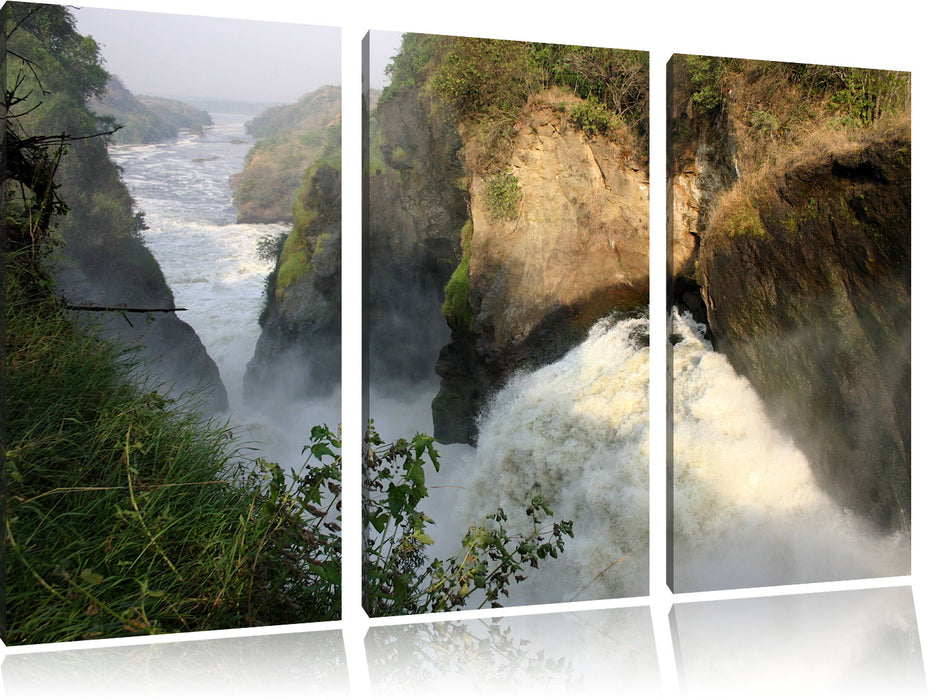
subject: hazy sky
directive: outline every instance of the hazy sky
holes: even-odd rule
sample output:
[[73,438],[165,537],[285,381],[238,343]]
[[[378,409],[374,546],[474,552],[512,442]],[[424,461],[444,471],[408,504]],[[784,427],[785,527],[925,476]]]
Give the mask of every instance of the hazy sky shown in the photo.
[[133,93],[170,97],[196,97],[264,102],[291,102],[325,84],[340,85],[340,29],[300,24],[263,22],[121,10],[84,8],[74,10],[78,31],[98,40],[107,71],[117,75]]
[[402,38],[402,32],[378,31],[372,31],[368,32],[369,41],[370,63],[369,70],[370,88],[380,88],[385,86],[389,79],[385,74],[385,68],[390,59],[398,53]]

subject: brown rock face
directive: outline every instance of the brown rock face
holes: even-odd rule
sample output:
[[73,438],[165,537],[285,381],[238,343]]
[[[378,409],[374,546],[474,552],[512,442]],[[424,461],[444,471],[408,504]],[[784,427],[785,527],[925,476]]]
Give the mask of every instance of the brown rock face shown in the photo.
[[[442,441],[470,441],[479,404],[514,368],[534,366],[558,358],[599,318],[614,310],[628,310],[647,302],[649,287],[648,174],[633,164],[621,145],[604,136],[586,134],[567,117],[556,96],[528,106],[516,124],[506,165],[498,174],[508,174],[520,191],[512,214],[500,215],[490,201],[490,189],[498,173],[470,173],[469,184],[473,228],[468,269],[468,300],[473,316],[473,332],[457,337],[443,353],[436,371],[444,378],[434,408],[436,438]],[[562,98],[572,104],[576,97]]]
[[909,127],[862,142],[844,145],[793,160],[747,194],[725,196],[702,238],[697,266],[711,326],[719,350],[726,353],[737,370],[749,378],[774,414],[808,455],[820,482],[843,503],[888,529],[910,522],[910,141]]
[[524,115],[524,123],[514,141],[508,170],[515,174],[521,194],[516,218],[495,219],[483,201],[487,179],[473,175],[470,188],[474,229],[469,270],[469,283],[481,343],[492,346],[521,347],[545,318],[559,312],[572,324],[587,326],[615,305],[638,301],[648,294],[648,191],[646,173],[622,165],[621,149],[602,137],[590,137],[556,115],[550,107],[540,107]]

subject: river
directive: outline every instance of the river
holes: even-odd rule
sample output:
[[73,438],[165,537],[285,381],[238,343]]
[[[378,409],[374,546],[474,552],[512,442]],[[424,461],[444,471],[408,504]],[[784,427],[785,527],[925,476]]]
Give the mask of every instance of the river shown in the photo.
[[245,132],[245,123],[256,114],[214,113],[213,124],[201,134],[182,132],[176,139],[158,144],[111,146],[110,156],[123,169],[123,177],[147,223],[144,240],[158,261],[175,298],[176,306],[188,309],[178,315],[195,329],[218,368],[228,393],[230,405],[229,418],[237,433],[267,458],[287,464],[297,461],[310,425],[325,422],[335,427],[339,419],[339,398],[314,399],[273,409],[261,408],[244,395],[243,376],[260,334],[259,316],[265,279],[274,264],[257,253],[260,240],[289,231],[285,224],[238,224],[228,178],[241,171],[253,139]]

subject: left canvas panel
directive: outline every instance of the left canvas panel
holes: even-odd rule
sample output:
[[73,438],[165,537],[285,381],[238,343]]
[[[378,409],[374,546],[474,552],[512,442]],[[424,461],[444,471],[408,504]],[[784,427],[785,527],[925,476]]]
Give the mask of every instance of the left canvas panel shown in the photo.
[[3,441],[5,522],[4,643],[16,645],[335,620],[340,616],[340,260],[341,256],[340,31],[336,28],[10,2],[4,6],[5,146],[4,150],[5,406]]

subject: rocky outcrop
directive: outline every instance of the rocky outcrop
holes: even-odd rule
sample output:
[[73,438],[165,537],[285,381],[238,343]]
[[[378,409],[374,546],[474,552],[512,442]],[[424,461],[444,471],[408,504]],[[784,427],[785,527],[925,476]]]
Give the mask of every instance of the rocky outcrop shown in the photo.
[[277,400],[326,395],[339,385],[341,374],[341,309],[340,298],[341,276],[341,172],[323,161],[309,169],[295,205],[297,222],[285,242],[267,292],[267,307],[261,319],[261,333],[244,378],[245,396],[252,400],[263,400],[275,396]]
[[497,172],[469,172],[472,225],[461,265],[467,264],[467,290],[461,307],[448,312],[454,340],[443,351],[436,369],[443,381],[433,405],[435,437],[443,442],[471,442],[475,436],[475,420],[483,402],[514,370],[534,367],[556,359],[580,340],[595,321],[614,310],[629,311],[647,304],[649,286],[648,177],[618,142],[604,135],[585,132],[569,115],[569,107],[582,101],[569,94],[558,91],[532,98],[515,125],[505,166]]
[[708,338],[755,387],[777,426],[789,434],[808,457],[818,482],[845,507],[888,529],[906,527],[910,514],[910,324],[909,75],[884,71],[676,55],[668,64],[668,230],[670,239],[671,305],[688,310],[707,326]]
[[459,152],[463,145],[450,111],[440,104],[421,99],[417,87],[398,88],[392,97],[381,102],[372,115],[369,149],[369,176],[365,184],[365,223],[366,345],[367,378],[372,386],[387,386],[399,394],[431,379],[438,352],[451,337],[441,313],[445,285],[459,261],[460,233],[467,219],[467,196],[463,184],[463,170]]
[[888,529],[908,524],[910,509],[910,125],[880,135],[795,156],[777,168],[756,187],[725,196],[702,237],[698,259],[699,279],[716,345],[762,394],[769,409],[808,455],[820,483],[843,503]]
[[245,124],[246,132],[256,139],[245,159],[243,171],[230,177],[230,183],[234,193],[233,201],[238,212],[237,223],[265,223],[292,222],[292,205],[295,194],[302,187],[304,174],[308,167],[327,153],[333,153],[340,136],[341,89],[336,86],[323,86],[313,92],[303,96],[295,103],[271,107]]
[[[228,410],[228,397],[218,369],[194,329],[173,313],[70,311],[71,317],[84,326],[125,346],[139,349],[138,373],[147,385],[163,390],[173,398],[185,397],[205,413],[219,413]],[[98,248],[68,257],[61,256],[55,261],[54,274],[56,291],[74,306],[170,309],[175,307],[173,296],[149,250],[138,239],[126,238],[115,249]]]

